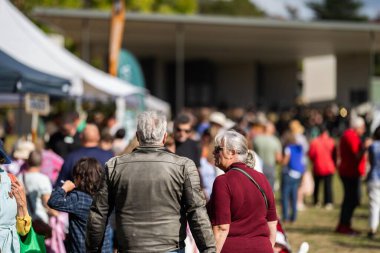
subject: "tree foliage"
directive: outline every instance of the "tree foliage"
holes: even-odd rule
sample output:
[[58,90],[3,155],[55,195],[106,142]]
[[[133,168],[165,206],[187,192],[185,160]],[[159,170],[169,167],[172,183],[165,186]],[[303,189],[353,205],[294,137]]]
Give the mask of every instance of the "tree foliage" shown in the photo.
[[265,14],[264,12],[254,5],[252,1],[248,0],[204,0],[200,2],[200,14],[216,14],[220,15],[241,16],[264,16]]
[[83,6],[83,2],[76,0],[11,0],[12,3],[20,10],[25,13],[29,13],[32,9],[39,6],[46,7],[54,7],[75,8],[79,8]]
[[298,20],[299,18],[299,14],[298,10],[295,6],[287,4],[286,6],[285,4],[286,11],[287,11],[289,15],[292,20]]
[[[192,14],[198,11],[198,0],[124,0],[126,5],[127,10],[139,12],[150,13],[156,12],[163,13],[173,13]],[[11,0],[18,8],[25,13],[29,13],[32,9],[39,6],[42,7],[75,8],[83,8],[106,9],[111,9],[113,0]]]
[[126,1],[126,6],[128,10],[143,12],[147,13],[148,12],[152,12],[154,3],[155,3],[155,0],[128,0],[130,1]]
[[198,4],[197,0],[126,0],[127,9],[134,11],[145,12],[168,13],[193,14],[197,12],[198,8]]
[[[263,16],[266,14],[254,5],[250,0],[123,0],[125,2],[127,10],[131,11],[147,13],[163,13],[194,14],[198,13],[205,14],[212,14],[238,16]],[[113,0],[11,0],[20,10],[27,14],[34,8],[37,7],[77,8],[111,9]]]
[[341,20],[360,21],[364,21],[368,18],[359,14],[359,12],[363,4],[361,0],[331,0],[315,1],[308,2],[307,4],[314,12],[316,16],[316,19],[325,20]]

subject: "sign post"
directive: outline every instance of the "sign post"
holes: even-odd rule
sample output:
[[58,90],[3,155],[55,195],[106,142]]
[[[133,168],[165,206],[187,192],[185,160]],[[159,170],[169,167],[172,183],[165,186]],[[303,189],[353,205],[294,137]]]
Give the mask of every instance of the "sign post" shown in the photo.
[[32,114],[32,122],[31,127],[32,141],[35,142],[38,136],[37,135],[38,123],[39,115],[47,115],[50,111],[50,109],[49,96],[45,94],[41,94],[27,93],[25,97],[25,108],[26,112]]
[[124,28],[125,13],[125,9],[124,0],[114,0],[112,9],[111,18],[110,38],[109,47],[109,73],[114,76],[118,75],[117,74],[118,59],[120,48],[122,43]]

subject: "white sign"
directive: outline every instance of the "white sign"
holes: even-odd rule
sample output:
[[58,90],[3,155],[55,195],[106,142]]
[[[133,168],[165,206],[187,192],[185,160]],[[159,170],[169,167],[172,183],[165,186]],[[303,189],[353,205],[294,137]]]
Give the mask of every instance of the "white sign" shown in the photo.
[[47,115],[50,111],[49,96],[45,94],[39,94],[27,93],[25,97],[25,109],[27,113],[36,113],[40,115]]

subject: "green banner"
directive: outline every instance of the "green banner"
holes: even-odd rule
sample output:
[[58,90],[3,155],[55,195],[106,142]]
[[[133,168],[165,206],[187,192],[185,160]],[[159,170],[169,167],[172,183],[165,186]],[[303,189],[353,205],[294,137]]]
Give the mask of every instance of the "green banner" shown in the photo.
[[[135,86],[145,88],[145,81],[142,70],[138,61],[136,57],[130,52],[128,50],[122,49],[121,51],[120,49],[118,68],[117,74],[119,78],[126,81]],[[139,103],[138,109],[140,110],[144,110],[145,106],[144,99],[144,95],[135,95],[138,97]]]

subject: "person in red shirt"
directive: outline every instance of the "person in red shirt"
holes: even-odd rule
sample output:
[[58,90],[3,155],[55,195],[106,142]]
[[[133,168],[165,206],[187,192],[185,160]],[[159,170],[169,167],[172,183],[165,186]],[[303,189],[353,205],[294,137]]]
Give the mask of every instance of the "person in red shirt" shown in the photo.
[[309,154],[310,159],[313,165],[313,174],[315,183],[314,186],[314,193],[313,195],[314,205],[318,205],[319,186],[322,181],[324,185],[324,205],[326,209],[332,208],[333,199],[332,186],[332,177],[335,172],[336,149],[334,140],[329,136],[329,132],[325,126],[320,126],[320,134],[318,137],[311,141],[310,145]]
[[365,173],[366,157],[365,153],[366,149],[370,144],[369,140],[362,142],[361,137],[366,131],[364,119],[358,116],[351,121],[351,127],[344,132],[340,140],[339,148],[340,156],[340,163],[338,167],[338,171],[343,184],[344,192],[344,198],[342,203],[339,223],[336,229],[336,233],[354,235],[359,233],[351,227],[351,220],[355,209],[360,203],[360,185],[361,178]]
[[[277,218],[274,195],[270,185],[264,174],[258,172],[247,165],[254,159],[253,153],[249,151],[246,138],[242,135],[234,131],[230,130],[217,135],[215,142],[214,159],[215,157],[215,165],[226,172],[225,174],[217,177],[214,183],[210,200],[207,206],[216,242],[217,252],[228,253],[249,253],[253,252],[260,253],[274,253],[273,247],[275,242]],[[244,173],[248,173],[258,184],[263,192],[247,177]],[[268,201],[266,206],[265,197]]]

